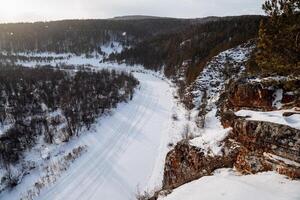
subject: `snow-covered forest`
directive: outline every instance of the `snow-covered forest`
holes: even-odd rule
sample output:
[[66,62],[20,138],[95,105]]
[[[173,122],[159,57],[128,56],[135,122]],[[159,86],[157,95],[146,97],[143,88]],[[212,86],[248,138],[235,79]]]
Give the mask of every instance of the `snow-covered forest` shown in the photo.
[[44,139],[45,144],[53,144],[59,142],[67,142],[72,136],[78,136],[79,132],[84,128],[89,129],[96,119],[108,113],[111,109],[116,108],[117,104],[121,102],[126,102],[132,99],[135,87],[138,85],[138,81],[131,75],[123,72],[109,71],[104,69],[96,72],[86,71],[68,72],[47,67],[35,68],[27,68],[19,66],[9,65],[1,65],[0,83],[1,93],[0,100],[1,104],[0,109],[1,145],[0,155],[1,165],[4,170],[2,178],[3,187],[14,187],[21,180],[24,173],[27,173],[24,168],[29,166],[24,166],[15,175],[12,171],[11,166],[22,162],[24,152],[34,147],[40,138]]

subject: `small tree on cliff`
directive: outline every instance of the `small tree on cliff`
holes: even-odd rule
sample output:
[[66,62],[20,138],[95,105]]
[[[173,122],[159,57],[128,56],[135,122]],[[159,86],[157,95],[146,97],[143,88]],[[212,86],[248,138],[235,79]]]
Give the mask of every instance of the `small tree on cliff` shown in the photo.
[[263,5],[263,9],[269,17],[267,20],[263,20],[260,25],[258,47],[258,51],[256,55],[256,62],[263,72],[269,73],[286,74],[294,73],[300,69],[300,0],[267,0]]

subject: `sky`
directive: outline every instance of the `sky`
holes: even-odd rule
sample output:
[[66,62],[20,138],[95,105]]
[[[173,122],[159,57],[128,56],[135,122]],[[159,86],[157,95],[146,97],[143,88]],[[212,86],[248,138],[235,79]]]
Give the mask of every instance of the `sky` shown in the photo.
[[193,18],[209,16],[221,16],[249,14],[263,14],[261,7],[263,0],[0,0],[0,23],[13,22],[22,22],[45,21],[67,19],[82,19],[109,18],[117,16],[132,15],[145,15],[171,17],[184,18]]

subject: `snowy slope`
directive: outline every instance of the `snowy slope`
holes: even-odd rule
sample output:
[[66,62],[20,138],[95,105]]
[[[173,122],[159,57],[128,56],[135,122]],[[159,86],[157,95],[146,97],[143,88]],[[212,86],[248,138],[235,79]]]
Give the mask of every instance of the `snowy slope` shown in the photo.
[[[186,90],[186,96],[192,95],[192,102],[195,107],[191,110],[193,120],[197,122],[201,128],[194,139],[190,141],[191,145],[198,147],[207,155],[213,156],[221,154],[221,150],[223,146],[222,142],[229,133],[230,129],[224,129],[217,114],[217,103],[221,94],[225,90],[225,85],[231,78],[239,76],[245,69],[244,64],[254,47],[250,45],[241,45],[234,48],[227,50],[212,58],[212,60],[208,63],[192,85]],[[201,110],[201,105],[205,105],[205,108]]]
[[241,46],[227,50],[212,58],[212,60],[205,66],[203,70],[195,81],[189,89],[188,87],[188,93],[191,93],[193,97],[193,103],[197,109],[200,106],[204,90],[206,91],[208,99],[207,106],[208,109],[212,109],[215,105],[216,102],[219,98],[220,93],[224,90],[225,84],[229,79],[240,74],[245,68],[244,63],[248,58],[252,49],[253,51],[253,46],[246,46],[241,45]]
[[230,169],[220,169],[222,170],[217,170],[213,176],[208,176],[184,185],[176,189],[168,196],[159,198],[159,200],[201,200],[199,199],[208,200],[281,200],[300,200],[300,181],[292,181],[285,178],[285,177],[274,172],[261,173],[254,175],[241,176]]

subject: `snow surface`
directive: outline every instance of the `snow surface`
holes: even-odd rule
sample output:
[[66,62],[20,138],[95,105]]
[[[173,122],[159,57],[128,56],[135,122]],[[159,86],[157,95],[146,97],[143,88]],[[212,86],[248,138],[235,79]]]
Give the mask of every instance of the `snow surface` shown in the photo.
[[[122,52],[123,48],[122,44],[121,44],[118,42],[114,42],[116,41],[108,43],[105,45],[101,46],[101,51],[105,53],[107,54],[105,55],[110,55],[112,53],[118,53]],[[124,37],[125,35],[126,37],[126,35],[125,31],[123,34],[125,33]]]
[[153,171],[155,162],[158,155],[166,152],[167,143],[161,145],[161,141],[169,141],[164,138],[169,136],[168,134],[171,129],[171,125],[172,95],[169,84],[155,77],[144,74],[140,74],[136,73],[135,75],[141,82],[141,89],[137,91],[132,102],[121,106],[110,116],[100,120],[96,128],[94,133],[86,134],[81,141],[81,145],[87,145],[89,148],[87,153],[77,160],[73,167],[62,176],[52,187],[41,193],[40,199],[100,199],[133,199],[138,187],[144,189],[153,175],[162,180],[160,175]]
[[4,134],[12,125],[11,124],[7,124],[3,125],[5,124],[0,124],[0,135]]
[[[20,52],[12,53],[12,55],[19,56],[24,56],[32,59],[30,60],[32,61],[27,61],[19,60],[15,63],[21,65],[28,67],[41,66],[49,65],[53,66],[62,65],[76,65],[74,66],[83,65],[100,66],[105,67],[103,66],[109,64],[107,63],[103,63],[103,60],[107,58],[110,54],[115,53],[120,53],[124,48],[124,46],[120,43],[116,41],[112,41],[100,46],[102,53],[103,54],[100,54],[96,52],[91,53],[88,55],[84,54],[80,55],[76,55],[71,53],[61,53],[57,54],[53,52]],[[39,58],[50,59],[48,60],[43,60],[33,59],[35,58]],[[0,52],[4,55],[5,55],[9,54],[7,52],[3,51],[4,52]]]
[[221,151],[223,146],[222,142],[228,135],[231,129],[231,128],[224,129],[221,124],[220,120],[216,117],[216,109],[214,109],[208,113],[206,117],[205,128],[201,130],[201,132],[200,136],[194,138],[194,139],[190,140],[190,144],[199,148],[207,155],[213,156],[217,155],[221,155]]
[[166,197],[160,197],[159,200],[201,200],[199,199],[208,200],[278,200],[300,200],[300,182],[288,180],[287,178],[274,172],[268,172],[251,175],[242,176],[229,169],[221,169],[216,171],[214,175],[201,178],[197,180],[184,185],[174,190],[171,194]]
[[[246,120],[262,121],[275,123],[289,126],[293,128],[300,129],[300,112],[294,110],[294,109],[291,109],[287,110],[283,110],[264,112],[248,110],[241,110],[234,113],[238,116],[245,117],[247,117]],[[286,117],[285,118],[282,114],[286,112],[294,112],[299,113]]]
[[275,97],[273,102],[272,105],[274,107],[278,109],[280,109],[282,107],[282,103],[281,103],[283,96],[283,90],[281,89],[277,89],[274,95],[274,97]]

